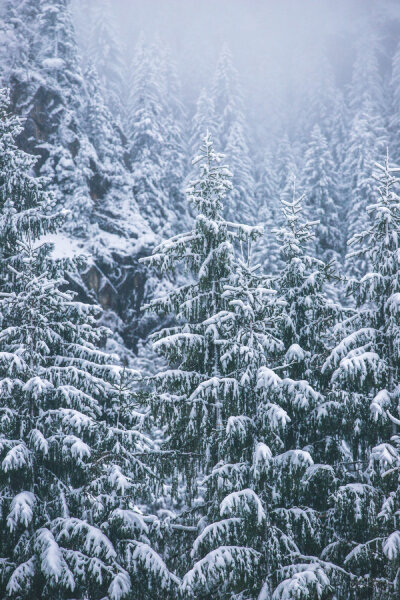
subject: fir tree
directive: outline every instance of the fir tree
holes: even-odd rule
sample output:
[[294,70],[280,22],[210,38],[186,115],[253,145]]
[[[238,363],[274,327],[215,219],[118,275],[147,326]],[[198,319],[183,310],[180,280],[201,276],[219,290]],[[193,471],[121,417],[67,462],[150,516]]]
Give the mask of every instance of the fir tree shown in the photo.
[[298,170],[294,146],[289,139],[288,135],[284,134],[278,144],[275,159],[275,171],[277,175],[277,183],[280,199],[285,199],[290,201],[292,197],[293,183],[295,177],[297,176]]
[[165,96],[166,82],[161,57],[156,61],[154,55],[155,48],[148,48],[142,36],[138,41],[132,66],[133,75],[131,84],[132,94],[130,101],[129,124],[129,140],[135,196],[142,212],[156,232],[176,230],[183,221],[180,188],[184,174],[183,144],[178,125],[174,123],[168,111],[168,100]]
[[[92,226],[90,245],[91,252],[104,263],[108,263],[114,269],[112,252],[118,247],[122,249],[125,244],[128,255],[138,235],[145,235],[150,233],[149,227],[140,214],[139,208],[132,190],[133,184],[132,177],[126,166],[127,158],[127,149],[120,131],[112,117],[110,111],[105,104],[98,75],[93,65],[89,66],[84,76],[88,94],[88,101],[86,109],[86,129],[88,137],[96,152],[98,159],[101,163],[102,175],[93,176],[102,192],[102,198],[95,198],[96,202],[93,214],[101,227]],[[104,229],[107,233],[108,248],[104,243]]]
[[276,238],[272,231],[280,220],[280,212],[279,202],[280,194],[277,181],[278,178],[275,169],[275,163],[271,151],[266,151],[258,175],[255,190],[256,205],[258,212],[258,220],[264,224],[264,235],[256,242],[253,255],[255,264],[260,264],[263,271],[267,274],[277,274],[281,265],[279,247]]
[[92,4],[90,14],[91,20],[89,33],[88,56],[95,66],[98,73],[102,92],[106,100],[106,103],[112,115],[120,120],[124,110],[124,94],[125,90],[124,77],[124,50],[120,41],[120,35],[115,20],[110,0],[101,0]]
[[[399,592],[393,582],[397,568],[396,533],[389,535],[395,527],[395,487],[383,503],[384,493],[395,480],[390,476],[386,481],[382,476],[386,466],[396,464],[396,435],[393,439],[394,445],[381,443],[390,436],[392,421],[398,421],[392,416],[398,405],[398,348],[399,330],[397,305],[399,293],[398,253],[399,247],[400,208],[398,192],[398,182],[386,158],[384,165],[377,165],[378,194],[373,194],[367,210],[371,217],[368,228],[355,234],[349,243],[352,249],[348,260],[357,260],[360,255],[365,256],[371,269],[363,278],[349,281],[349,288],[355,301],[356,310],[336,328],[336,338],[339,342],[328,357],[322,369],[323,373],[331,375],[331,402],[335,403],[341,423],[343,461],[347,468],[333,497],[330,518],[335,540],[323,551],[325,557],[336,562],[350,572],[354,584],[343,589],[340,594],[349,598],[394,598]],[[373,451],[370,457],[371,449],[375,444],[379,444]]]
[[400,52],[400,45],[399,43],[393,56],[392,63],[391,86],[390,85],[391,97],[391,113],[389,121],[389,128],[391,139],[390,138],[392,150],[394,160],[398,163],[400,159],[400,149],[398,143],[398,139],[400,128]]
[[[332,484],[332,473],[326,465],[315,465],[309,451],[301,449],[313,439],[306,415],[312,415],[322,397],[317,388],[299,377],[307,377],[316,385],[316,353],[321,354],[321,315],[334,321],[336,311],[321,290],[325,278],[323,265],[303,254],[303,247],[310,238],[312,224],[299,222],[300,199],[294,199],[292,203],[284,203],[285,224],[279,232],[286,267],[277,285],[282,296],[277,300],[255,275],[242,266],[236,287],[227,286],[224,295],[230,299],[232,312],[225,331],[224,322],[214,321],[226,354],[229,358],[229,371],[238,381],[237,401],[221,438],[220,460],[205,480],[209,510],[192,550],[193,557],[199,559],[183,580],[183,590],[190,593],[209,592],[209,598],[280,598],[290,598],[295,591],[299,597],[307,597],[318,588],[327,592],[338,577],[334,569],[310,554],[320,547],[323,538],[319,511],[324,507],[324,497]],[[312,494],[317,482],[326,484],[317,501]],[[311,279],[307,272],[311,265],[318,268],[319,276]],[[278,373],[272,369],[283,360]]]
[[197,101],[196,106],[196,111],[192,120],[189,144],[190,151],[192,156],[195,156],[198,150],[198,141],[204,133],[204,131],[209,131],[211,135],[215,134],[217,128],[214,104],[212,99],[205,88],[203,88]]
[[[317,588],[330,589],[329,568],[316,558],[310,557],[308,550],[318,548],[318,509],[307,508],[302,482],[314,462],[309,452],[292,446],[283,432],[290,422],[289,410],[295,417],[301,396],[303,404],[315,405],[319,396],[308,383],[279,375],[273,370],[282,355],[284,345],[277,335],[277,323],[283,305],[274,299],[274,293],[267,281],[257,276],[248,262],[248,252],[243,261],[237,251],[243,243],[259,235],[259,229],[225,222],[222,217],[222,201],[230,189],[229,172],[219,164],[208,135],[200,154],[201,176],[189,189],[189,195],[200,213],[196,218],[192,232],[177,236],[160,245],[148,262],[163,269],[173,268],[179,260],[184,260],[195,276],[195,281],[151,303],[150,308],[161,313],[175,310],[182,325],[155,334],[155,346],[168,360],[170,368],[154,376],[156,391],[153,397],[154,409],[165,429],[168,441],[165,447],[176,459],[163,469],[176,479],[175,489],[184,484],[186,500],[190,504],[200,495],[189,512],[181,514],[182,528],[191,531],[197,519],[197,536],[192,549],[192,567],[183,578],[182,589],[185,597],[230,598],[269,598],[275,588],[275,598],[289,597],[288,591],[299,588],[304,595]],[[281,406],[286,401],[289,412]],[[198,488],[199,476],[204,479]]]
[[327,142],[318,125],[313,128],[309,145],[305,157],[305,161],[302,178],[302,188],[307,199],[308,210],[311,217],[319,221],[316,230],[316,245],[315,252],[316,256],[328,262],[339,257],[342,253],[343,239],[339,221],[339,202],[337,194],[337,185],[335,175],[335,166]]
[[243,104],[242,93],[237,72],[233,65],[232,57],[228,47],[224,46],[219,58],[214,78],[211,96],[213,101],[217,125],[216,130],[217,147],[223,152],[232,168],[233,176],[233,188],[225,203],[225,211],[224,216],[229,220],[240,219],[247,223],[254,223],[256,210],[254,199],[254,175],[250,159],[244,126]]
[[[343,202],[347,209],[347,240],[352,238],[354,234],[369,227],[366,208],[376,190],[372,177],[374,164],[387,146],[387,136],[385,118],[385,101],[383,83],[380,75],[378,58],[379,50],[379,45],[377,37],[368,23],[363,23],[363,33],[358,39],[356,45],[356,57],[353,67],[352,80],[349,89],[349,109],[351,118],[348,139],[344,149],[345,153],[343,166],[344,190]],[[359,261],[352,261],[347,267],[351,276],[358,276],[365,273],[369,267],[361,256]]]
[[[346,230],[347,240],[351,239],[354,234],[369,227],[369,217],[366,208],[373,197],[377,198],[377,192],[372,175],[374,163],[382,152],[386,144],[386,134],[381,115],[374,112],[372,105],[368,100],[355,115],[351,124],[346,150],[346,154],[343,166],[344,188],[344,201],[347,208]],[[358,259],[346,264],[346,268],[351,276],[358,276],[365,273],[369,267],[366,261],[368,257],[360,255]]]
[[216,133],[216,146],[222,151],[226,146],[231,128],[233,124],[238,123],[242,125],[244,121],[242,91],[240,87],[238,73],[233,64],[233,59],[229,49],[225,44],[222,50],[218,60],[211,91],[211,95],[214,105],[216,115],[218,119],[218,130]]
[[281,360],[286,366],[283,372],[294,380],[306,381],[309,386],[310,397],[297,405],[284,407],[296,416],[295,423],[288,430],[289,442],[296,447],[306,448],[324,462],[333,459],[335,449],[334,434],[319,416],[324,416],[324,406],[329,389],[326,378],[321,375],[321,367],[329,351],[330,331],[342,314],[342,308],[329,297],[330,286],[336,277],[332,266],[315,257],[312,252],[318,221],[304,221],[302,204],[306,196],[297,197],[294,183],[292,202],[283,201],[283,210],[284,222],[281,228],[274,230],[279,241],[283,267],[276,278],[274,286],[283,305],[278,321],[279,336],[283,344],[283,353]]
[[234,220],[238,214],[245,223],[254,223],[257,212],[257,208],[255,202],[255,184],[252,163],[249,156],[249,151],[245,139],[243,129],[239,122],[235,122],[231,127],[224,152],[233,174],[232,185],[232,190],[227,199],[225,211],[225,215],[228,220]]
[[[192,183],[187,193],[198,213],[191,232],[179,235],[160,245],[149,260],[151,264],[165,270],[176,268],[177,263],[182,260],[195,277],[194,282],[169,293],[166,297],[152,302],[150,309],[160,313],[176,311],[179,320],[184,319],[184,324],[155,335],[155,347],[172,364],[170,369],[157,375],[154,379],[157,391],[154,395],[153,403],[166,430],[168,441],[166,449],[176,455],[171,467],[171,474],[181,472],[173,486],[184,485],[186,501],[190,503],[196,497],[198,476],[215,463],[220,425],[229,411],[229,395],[236,384],[233,378],[222,376],[222,351],[212,334],[214,328],[209,319],[227,307],[227,300],[223,296],[224,284],[233,281],[235,267],[233,245],[256,236],[257,232],[249,227],[228,223],[222,218],[223,200],[231,188],[231,175],[225,166],[219,164],[221,159],[215,152],[208,133],[196,162],[201,164],[200,178]],[[227,397],[227,406],[214,401],[219,395]]]
[[96,325],[96,308],[76,301],[71,293],[59,289],[66,284],[51,256],[52,246],[41,242],[40,236],[58,228],[62,215],[53,212],[51,198],[29,174],[34,160],[16,148],[15,137],[20,131],[19,120],[6,114],[6,99],[3,95],[1,104],[0,227],[0,309],[2,328],[0,335],[0,508],[1,594],[3,598],[106,598],[117,600],[127,597],[137,588],[141,588],[141,597],[154,597],[154,588],[161,597],[169,597],[169,590],[178,583],[149,544],[150,522],[134,507],[145,499],[151,487],[152,473],[144,458],[153,445],[142,429],[145,414],[138,411],[131,381],[135,374],[118,366],[116,358],[98,349],[108,331]]
[[380,43],[377,34],[372,30],[370,22],[365,21],[361,23],[362,27],[362,32],[355,43],[356,56],[353,68],[351,84],[349,90],[349,98],[350,110],[355,114],[365,103],[369,103],[372,107],[373,111],[383,116],[385,104],[384,89],[379,67],[379,54],[381,51]]
[[154,49],[159,56],[160,65],[159,76],[163,81],[164,89],[163,96],[166,109],[165,118],[165,127],[167,135],[164,150],[165,175],[163,181],[163,185],[167,191],[169,205],[174,214],[173,231],[184,231],[189,225],[189,216],[183,188],[183,182],[188,170],[187,157],[188,153],[186,136],[187,126],[187,118],[185,109],[181,100],[182,92],[176,64],[172,57],[169,47],[159,44]]

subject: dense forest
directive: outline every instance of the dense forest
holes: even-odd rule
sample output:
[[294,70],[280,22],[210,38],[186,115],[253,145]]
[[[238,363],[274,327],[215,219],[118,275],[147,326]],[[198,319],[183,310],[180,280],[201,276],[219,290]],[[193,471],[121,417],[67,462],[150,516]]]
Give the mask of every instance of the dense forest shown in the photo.
[[[107,0],[0,0],[0,599],[8,600],[394,600],[400,597],[400,67],[400,7],[394,2],[356,3],[350,24],[337,23],[321,37],[317,33],[282,55],[281,61],[253,62],[212,25],[214,18],[229,22],[225,3],[206,2],[192,18],[207,22],[209,36],[181,24],[182,38],[194,38],[185,51],[162,29],[179,20],[178,0],[127,2]],[[252,2],[231,1],[233,19],[241,15],[246,30]],[[158,21],[140,31],[145,4],[148,22]],[[259,28],[267,37],[268,22],[260,18]],[[274,33],[286,41],[295,31]]]

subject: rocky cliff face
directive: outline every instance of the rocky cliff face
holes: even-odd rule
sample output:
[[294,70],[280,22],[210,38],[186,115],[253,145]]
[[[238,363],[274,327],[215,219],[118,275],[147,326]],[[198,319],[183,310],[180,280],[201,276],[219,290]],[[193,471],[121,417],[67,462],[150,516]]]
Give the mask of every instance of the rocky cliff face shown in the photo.
[[98,302],[104,309],[103,319],[115,330],[128,350],[136,352],[139,339],[145,336],[154,325],[148,318],[145,323],[141,317],[141,308],[157,282],[138,261],[141,256],[148,254],[156,239],[148,224],[141,216],[133,194],[133,185],[127,157],[126,140],[103,101],[94,69],[83,74],[67,0],[61,0],[14,0],[4,2],[1,8],[1,36],[7,39],[7,52],[0,50],[1,84],[11,89],[11,110],[23,118],[23,129],[18,141],[24,150],[37,156],[36,175],[46,177],[46,186],[53,191],[57,203],[71,211],[64,236],[55,240],[55,253],[61,256],[72,256],[82,253],[88,257],[85,269],[70,281],[81,299]]

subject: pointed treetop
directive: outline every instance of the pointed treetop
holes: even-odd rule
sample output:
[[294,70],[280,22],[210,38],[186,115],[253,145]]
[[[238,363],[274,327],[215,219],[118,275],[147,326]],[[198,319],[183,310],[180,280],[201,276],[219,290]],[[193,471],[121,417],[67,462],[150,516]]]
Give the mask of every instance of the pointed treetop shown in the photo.
[[200,178],[192,182],[187,190],[188,198],[195,206],[199,212],[212,219],[220,219],[223,208],[223,200],[232,187],[231,181],[232,175],[227,166],[220,164],[225,155],[215,152],[211,135],[208,130],[200,148],[200,154],[192,160],[193,165],[200,163]]
[[314,238],[314,233],[313,229],[318,223],[318,221],[301,221],[302,203],[305,198],[304,194],[300,196],[296,196],[296,177],[293,175],[293,189],[291,202],[281,198],[282,210],[285,222],[281,228],[273,230],[279,240],[282,244],[282,251],[286,258],[288,259],[303,255],[305,245]]

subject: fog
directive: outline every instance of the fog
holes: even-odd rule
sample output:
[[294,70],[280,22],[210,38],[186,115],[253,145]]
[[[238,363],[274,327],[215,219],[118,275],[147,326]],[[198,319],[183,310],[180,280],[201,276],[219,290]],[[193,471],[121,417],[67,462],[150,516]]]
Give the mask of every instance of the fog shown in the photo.
[[[331,65],[337,86],[343,88],[350,80],[356,42],[362,36],[382,38],[381,25],[386,20],[386,38],[393,28],[399,28],[400,3],[381,0],[199,0],[114,0],[111,4],[121,41],[128,55],[132,55],[137,38],[142,32],[148,41],[158,38],[168,45],[175,60],[182,85],[182,95],[191,110],[202,87],[207,87],[211,82],[218,56],[224,44],[228,45],[239,73],[243,91],[244,105],[248,120],[261,129],[275,127],[277,113],[286,113],[289,120],[299,97],[312,95],[312,89],[324,84],[326,64]],[[76,14],[83,23],[85,18],[82,2],[76,2]],[[89,6],[97,0],[86,0]],[[390,44],[390,40],[384,39],[383,43]],[[380,59],[385,62],[384,52]]]

